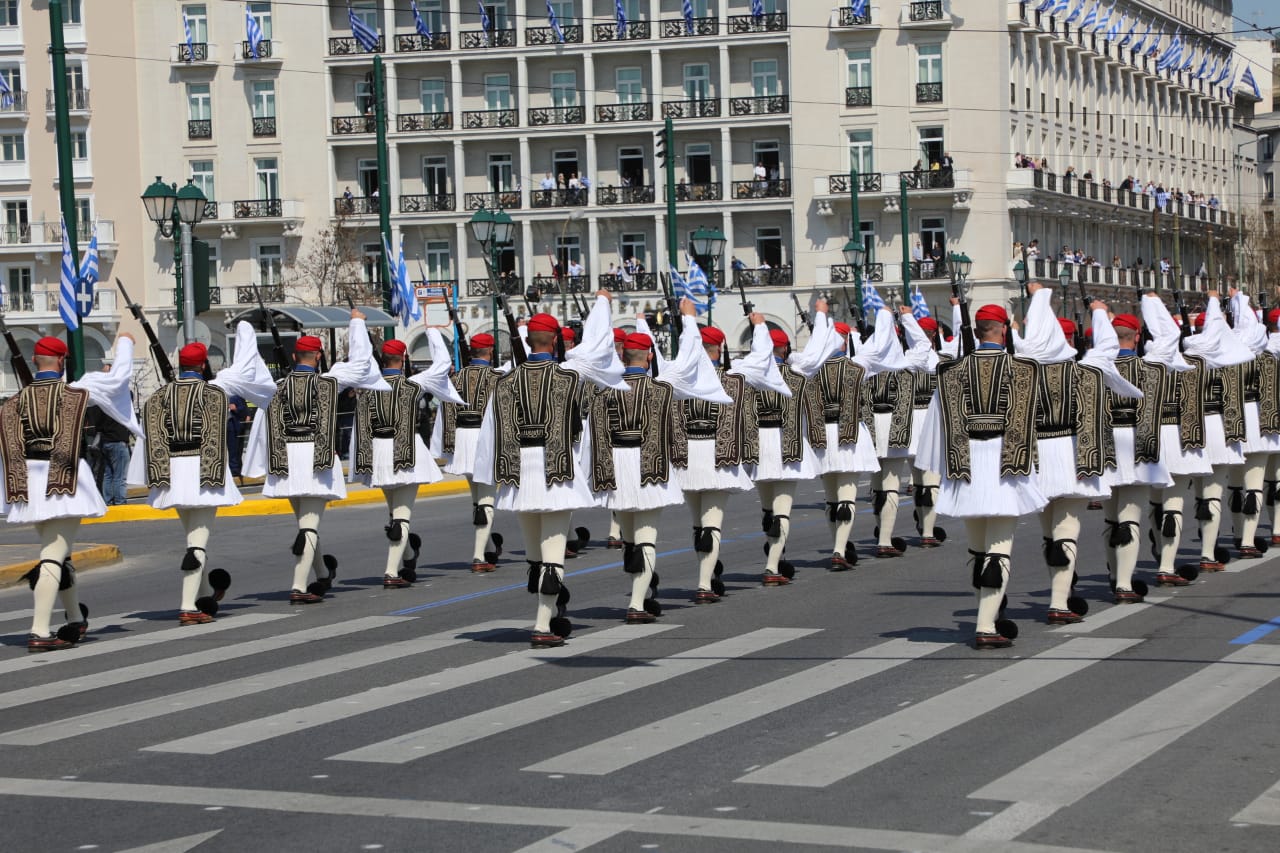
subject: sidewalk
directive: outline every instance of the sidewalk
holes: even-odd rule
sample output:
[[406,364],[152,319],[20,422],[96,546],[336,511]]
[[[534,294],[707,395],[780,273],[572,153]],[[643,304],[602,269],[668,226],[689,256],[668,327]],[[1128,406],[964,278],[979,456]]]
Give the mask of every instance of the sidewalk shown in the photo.
[[[6,587],[19,583],[22,577],[35,566],[38,558],[39,544],[8,544],[0,545],[0,588]],[[121,552],[115,544],[89,544],[78,544],[72,551],[71,561],[78,572],[115,563],[121,559]]]

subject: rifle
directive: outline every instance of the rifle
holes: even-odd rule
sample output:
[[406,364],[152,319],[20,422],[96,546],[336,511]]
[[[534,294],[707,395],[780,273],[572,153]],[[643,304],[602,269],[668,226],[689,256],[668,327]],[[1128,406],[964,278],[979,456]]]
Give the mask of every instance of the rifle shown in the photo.
[[973,325],[969,308],[969,302],[966,291],[959,278],[952,282],[952,294],[956,297],[961,312],[960,347],[961,356],[972,354],[975,348]]
[[[527,359],[527,353],[525,349],[523,340],[519,333],[519,326],[510,309],[505,293],[497,292],[496,297],[507,322],[509,334],[509,340],[512,353],[512,359],[517,366],[524,364]],[[563,346],[561,337],[561,346]]]
[[850,297],[847,287],[842,286],[842,290],[849,316],[854,322],[860,336],[860,340],[866,340],[863,336],[866,326],[864,313],[860,302]]
[[748,300],[743,281],[741,276],[735,276],[740,294],[741,303],[744,311],[744,316],[748,316],[754,312],[754,304]]
[[1185,342],[1188,337],[1192,335],[1193,331],[1189,315],[1189,309],[1185,300],[1185,292],[1180,290],[1175,292],[1176,306],[1181,320],[1180,331],[1180,350],[1185,349]]
[[163,382],[168,383],[175,381],[175,373],[166,351],[159,341],[154,329],[146,318],[140,305],[130,299],[120,278],[116,277],[115,282],[131,313],[141,326],[149,341],[149,348]]
[[30,385],[34,380],[32,372],[23,355],[15,338],[5,323],[2,315],[0,315],[0,334],[3,334],[10,351],[10,363],[15,376],[20,386]]
[[1077,352],[1077,358],[1083,358],[1087,353],[1087,340],[1084,331],[1083,316],[1081,311],[1076,311],[1074,315],[1076,326],[1076,330],[1074,335],[1073,344]]
[[273,342],[273,356],[276,362],[278,371],[281,376],[289,372],[290,366],[274,316],[269,312],[264,303],[260,285],[252,285],[264,319],[268,326]]
[[814,328],[814,322],[808,311],[803,307],[794,291],[791,296],[801,320],[808,329],[811,334]]

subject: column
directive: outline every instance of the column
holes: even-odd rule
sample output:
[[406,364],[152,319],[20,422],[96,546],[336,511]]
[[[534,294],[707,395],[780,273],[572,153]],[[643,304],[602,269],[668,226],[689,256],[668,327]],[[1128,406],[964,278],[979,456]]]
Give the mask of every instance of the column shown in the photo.
[[453,183],[455,198],[455,211],[466,212],[465,200],[466,180],[466,171],[464,145],[462,139],[454,139],[453,144]]
[[726,208],[722,214],[721,229],[727,239],[724,248],[718,267],[724,276],[718,288],[719,293],[724,294],[729,292],[734,286],[732,279],[732,273],[729,269],[729,261],[736,253],[738,241],[735,234],[733,213]]
[[592,205],[596,188],[599,184],[599,177],[598,154],[596,144],[596,135],[590,132],[585,135],[586,145],[586,156],[585,173],[589,178],[592,186],[587,199],[588,206]]
[[454,270],[455,285],[458,289],[460,302],[467,297],[468,259],[469,242],[470,238],[465,221],[457,221],[455,225],[454,250],[455,265]]
[[[449,3],[450,9],[448,15],[448,25],[451,36],[451,48],[460,50],[461,44],[462,18],[461,3]],[[456,73],[458,68],[454,67],[454,80],[458,81],[461,77]]]
[[[390,211],[393,216],[398,212],[399,199],[403,191],[401,183],[401,167],[396,138],[392,135],[396,128],[395,117],[399,112],[398,80],[394,63],[384,61],[383,66],[385,70],[385,108],[388,125],[388,183],[389,197],[385,202],[391,206]],[[389,41],[393,34],[389,26],[385,38]],[[395,20],[392,16],[386,20]]]
[[526,217],[520,220],[522,238],[521,239],[521,265],[520,272],[524,280],[525,287],[531,286],[535,273],[534,256],[533,222]]
[[528,136],[522,134],[519,138],[519,161],[516,165],[517,171],[516,178],[520,187],[521,209],[530,210],[530,185],[533,181],[533,173],[531,169],[531,156]]
[[[599,222],[593,214],[587,220],[587,235],[588,239],[586,271],[589,282],[599,282],[599,276],[607,269],[607,263],[602,263],[599,245]],[[588,293],[594,292],[599,287],[589,284],[587,288]]]
[[[451,85],[450,109],[452,116],[452,122],[455,130],[462,128],[463,93],[461,61],[456,58],[450,61]],[[455,10],[451,17],[458,17],[460,13]]]
[[732,200],[733,155],[731,131],[727,125],[720,128],[720,144],[721,148],[720,167],[720,182],[722,190],[722,198],[726,201]]
[[[654,118],[662,121],[662,102],[664,98],[662,67],[660,52],[654,48],[651,52],[651,83],[652,91],[651,98]],[[657,38],[657,32],[653,36]]]
[[[730,71],[729,48],[727,44],[720,44],[718,50],[718,78],[715,94],[720,102],[721,116],[728,116],[730,111],[728,100],[732,93]],[[721,31],[724,32],[727,27],[725,20],[727,13],[722,9],[720,14],[721,18]]]
[[[594,63],[592,54],[586,53],[584,57],[583,88],[584,92],[583,99],[585,115],[585,121],[589,124],[595,122],[596,93]],[[586,32],[591,26],[588,18],[583,18],[584,40],[586,37]],[[591,173],[594,182],[595,175]]]
[[652,263],[646,265],[648,270],[656,275],[668,271],[668,260],[669,254],[667,244],[666,218],[665,214],[659,213],[654,216],[655,239],[654,243],[657,248],[652,259]]

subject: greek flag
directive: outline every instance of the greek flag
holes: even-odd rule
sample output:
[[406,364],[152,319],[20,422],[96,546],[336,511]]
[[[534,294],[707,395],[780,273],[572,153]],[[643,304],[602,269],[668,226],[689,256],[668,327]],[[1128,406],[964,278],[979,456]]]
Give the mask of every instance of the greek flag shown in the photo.
[[931,316],[925,298],[917,285],[911,295],[911,308],[913,316],[918,320]]
[[58,303],[59,312],[64,323],[69,331],[75,331],[79,326],[79,314],[77,310],[78,278],[75,259],[72,254],[65,219],[62,218],[62,254],[60,284]]
[[194,58],[194,41],[188,18],[184,12],[182,16],[183,22],[185,41],[188,50],[187,61],[192,61]]
[[1195,48],[1193,47],[1187,51],[1186,59],[1179,71],[1187,71],[1193,68],[1195,63]]
[[765,12],[763,0],[752,0],[751,7],[751,13],[752,17],[758,20],[764,17]]
[[1209,66],[1210,56],[1209,51],[1203,51],[1201,57],[1201,61],[1194,74],[1195,79],[1200,80],[1205,77]]
[[863,284],[862,303],[863,313],[868,323],[874,323],[876,312],[885,307],[885,303],[868,276]]
[[429,40],[433,38],[432,32],[428,24],[421,15],[417,6],[416,0],[411,0],[411,9],[414,19],[416,33],[425,39]]
[[554,9],[550,0],[546,0],[546,4],[550,29],[552,29],[556,37],[557,42],[563,44],[565,41],[564,33],[561,27]]
[[99,279],[99,259],[98,238],[95,227],[79,271],[80,283],[78,297],[81,317],[87,317],[93,306],[93,297],[94,287]]
[[623,0],[615,0],[615,9],[617,28],[617,33],[616,38],[619,40],[626,39],[627,21]]
[[1056,16],[1068,10],[1070,6],[1070,0],[1057,0],[1057,1],[1051,11],[1051,15]]
[[694,12],[691,0],[683,0],[682,7],[682,11],[686,26],[687,34],[692,35],[694,31]]
[[1080,2],[1064,22],[1065,23],[1069,24],[1074,22],[1081,17],[1084,10],[1084,0],[1080,0]]
[[1048,11],[1050,7],[1054,4],[1055,0],[1043,0],[1040,4],[1035,10],[1036,12],[1041,13]]
[[[1112,19],[1107,34],[1108,41],[1115,42],[1119,39],[1128,17],[1122,13],[1120,17]],[[1108,15],[1114,15],[1114,4],[1112,10]]]
[[1230,78],[1234,78],[1234,62],[1228,57],[1219,73],[1213,82],[1219,85],[1226,81]]
[[[865,17],[868,13],[868,0],[851,0],[851,11],[854,17]],[[1053,0],[1046,0],[1046,2],[1053,2]]]
[[264,39],[262,28],[251,12],[247,4],[245,9],[246,23],[246,38],[248,45],[251,58],[256,59],[260,58],[260,46]]
[[[1130,32],[1131,37],[1137,32],[1138,37],[1131,49],[1135,54],[1141,54],[1143,52],[1147,37],[1151,34],[1149,29],[1144,29],[1138,32],[1135,30]],[[1136,18],[1135,20],[1135,26],[1139,26]],[[1150,23],[1146,26],[1150,27]]]
[[1156,70],[1161,71],[1177,67],[1181,60],[1182,52],[1181,36],[1180,31],[1176,33],[1174,38],[1161,54],[1157,62]]
[[1130,25],[1128,31],[1120,42],[1120,46],[1124,46],[1130,44],[1133,40],[1136,34],[1140,19],[1135,14],[1135,19]]
[[482,39],[485,46],[489,46],[489,32],[492,28],[492,23],[488,15],[482,0],[478,0],[482,32]]
[[363,50],[370,53],[378,51],[379,35],[376,29],[372,28],[356,15],[350,5],[348,5],[349,20],[353,35]]
[[675,267],[671,267],[671,278],[673,291],[678,297],[690,299],[695,305],[696,312],[701,313],[709,309],[715,302],[715,290],[710,284],[706,274],[692,258],[688,258],[689,270],[687,276],[682,275]]
[[1164,39],[1163,27],[1160,32],[1156,36],[1154,41],[1149,46],[1147,52],[1147,56],[1155,56],[1160,53],[1160,44]]
[[1098,23],[1098,13],[1100,0],[1096,0],[1085,15],[1084,19],[1081,25],[1083,29],[1093,27]]
[[400,243],[398,254],[393,258],[389,244],[384,235],[383,244],[386,255],[390,277],[390,298],[392,314],[397,317],[406,328],[422,318],[421,309],[417,302],[403,252],[403,236]]
[[14,100],[13,93],[7,78],[4,74],[0,74],[0,109],[9,110],[13,108],[14,104]]
[[1246,67],[1242,76],[1240,82],[1246,85],[1250,88],[1254,99],[1261,101],[1262,95],[1259,87],[1252,73],[1251,68]]

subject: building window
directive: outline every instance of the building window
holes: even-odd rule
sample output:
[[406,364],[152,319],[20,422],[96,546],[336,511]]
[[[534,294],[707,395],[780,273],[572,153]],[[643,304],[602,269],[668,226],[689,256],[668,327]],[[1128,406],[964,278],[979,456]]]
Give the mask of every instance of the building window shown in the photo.
[[248,2],[247,7],[250,15],[254,18],[261,30],[263,35],[263,39],[268,41],[272,39],[272,25],[271,2]]
[[847,86],[851,88],[859,88],[870,89],[872,85],[872,74],[871,51],[867,50],[846,50],[847,73]]
[[448,193],[448,180],[447,157],[443,155],[433,155],[423,157],[422,171],[425,193],[432,196],[444,195]]
[[707,143],[693,143],[687,145],[685,151],[685,160],[687,182],[693,185],[704,185],[713,183],[712,156],[711,145]]
[[850,160],[850,168],[857,171],[860,175],[875,173],[873,139],[873,132],[869,129],[849,131],[848,136]]
[[0,27],[17,27],[19,24],[19,0],[0,0]]
[[632,259],[641,264],[646,264],[646,256],[647,236],[643,233],[622,233],[620,239],[621,259],[624,265],[628,259]]
[[357,182],[366,198],[373,198],[378,194],[379,176],[377,160],[370,158],[357,160]]
[[918,128],[918,137],[922,166],[929,167],[934,163],[940,164],[945,153],[944,132],[942,127],[934,126]]
[[82,24],[82,0],[64,0],[63,7],[63,13],[64,25],[71,25],[78,26]]
[[30,229],[29,208],[27,200],[4,201],[4,214],[5,242],[10,244],[30,242]]
[[509,28],[508,12],[506,0],[487,0],[483,4],[484,8],[494,30],[505,30]]
[[193,185],[201,191],[207,199],[212,201],[216,199],[214,174],[214,160],[195,160],[190,162],[190,174]]
[[26,162],[25,141],[24,136],[20,134],[7,134],[0,137],[0,148],[4,162]]
[[710,78],[709,65],[704,63],[693,63],[683,65],[683,87],[686,100],[693,101],[702,101],[710,98]]
[[752,82],[753,93],[755,97],[768,97],[780,94],[777,59],[765,59],[763,60],[753,60],[751,64]]
[[377,7],[374,3],[365,2],[353,4],[352,11],[356,19],[364,23],[366,26],[375,31],[380,31]]
[[83,161],[89,159],[87,131],[72,131],[70,136],[72,155],[72,159]]
[[513,186],[512,155],[505,153],[499,154],[489,154],[487,160],[490,188],[492,192],[506,192],[511,190]]
[[550,75],[550,87],[553,106],[558,107],[577,106],[576,71],[569,70],[567,71],[553,71]]
[[257,285],[265,287],[271,287],[278,286],[282,281],[283,252],[281,244],[272,243],[270,244],[259,244],[255,248],[258,276]]
[[1274,197],[1274,176],[1271,172],[1264,175],[1264,197],[1268,200],[1272,200]]
[[80,232],[83,240],[87,236],[88,226],[93,222],[92,209],[92,200],[89,198],[76,198],[75,203],[77,221],[80,225]]
[[947,241],[945,219],[938,217],[925,217],[921,221],[920,241],[924,257],[940,260],[945,258]]
[[276,99],[274,81],[253,81],[252,86],[252,114],[254,118],[274,118],[276,114]]
[[82,64],[78,62],[68,63],[66,70],[66,75],[67,87],[72,96],[72,108],[77,108],[75,97],[75,93],[85,92],[86,88],[84,68]]
[[509,74],[486,74],[484,80],[486,109],[491,110],[511,110],[511,87]]
[[14,311],[33,310],[32,292],[33,272],[30,267],[11,267],[6,270],[7,299],[6,306],[7,310]]
[[13,93],[15,97],[23,91],[21,69],[15,65],[8,67],[0,68],[0,78],[3,78],[9,89]]
[[623,186],[630,187],[640,187],[645,186],[645,177],[646,159],[644,155],[644,149],[640,147],[626,146],[618,148],[618,175]]
[[918,45],[917,50],[917,70],[916,103],[936,103],[942,101],[942,47],[939,43],[931,45]]
[[575,4],[574,0],[550,0],[549,4],[554,10],[557,19],[562,27],[572,25],[577,23]]
[[362,283],[380,283],[382,279],[382,247],[380,243],[365,243],[362,247]]
[[206,83],[194,84],[187,84],[188,115],[190,121],[211,121],[211,104],[210,85]]
[[552,155],[552,170],[558,182],[560,178],[564,178],[565,184],[579,172],[579,158],[576,149],[569,150],[553,150]]
[[424,113],[444,113],[448,111],[446,81],[442,78],[430,78],[421,80],[420,89],[421,108]]
[[617,96],[619,104],[635,104],[644,102],[643,72],[640,67],[621,67],[616,69],[615,76]]
[[451,265],[452,261],[452,251],[449,241],[427,241],[425,245],[425,259],[428,278],[433,281],[447,281],[452,279]]
[[183,11],[192,35],[192,39],[194,44],[208,43],[208,31],[207,8],[206,4],[190,4],[183,6]]
[[279,199],[279,186],[278,163],[277,158],[258,158],[254,159],[255,171],[255,181],[258,200],[264,200]]
[[859,232],[864,249],[864,263],[869,264],[875,262],[875,248],[876,244],[875,235],[875,221],[859,221]]
[[442,32],[445,28],[442,7],[442,0],[421,0],[417,4],[420,14],[432,33]]
[[756,228],[756,253],[759,264],[762,268],[766,263],[769,268],[776,269],[783,265],[782,228],[771,226]]
[[208,251],[208,280],[210,287],[214,287],[218,286],[219,280],[218,276],[219,266],[218,253],[219,255],[219,244],[215,241],[207,241]]
[[776,140],[762,140],[753,143],[753,162],[765,166],[768,181],[777,182],[781,176],[780,146]]

